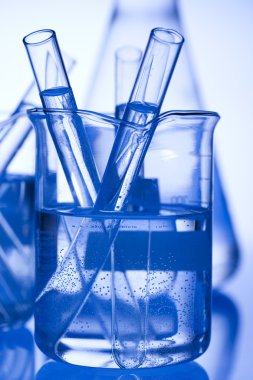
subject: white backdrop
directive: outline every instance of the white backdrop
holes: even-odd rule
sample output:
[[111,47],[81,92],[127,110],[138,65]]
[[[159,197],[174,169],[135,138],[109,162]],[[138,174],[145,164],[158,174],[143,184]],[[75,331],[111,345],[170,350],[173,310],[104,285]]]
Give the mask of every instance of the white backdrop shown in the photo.
[[[234,297],[240,308],[243,320],[237,360],[231,380],[251,379],[252,365],[247,358],[252,351],[253,331],[252,325],[253,315],[252,301],[253,227],[253,202],[251,198],[253,191],[253,57],[253,0],[214,0],[210,1],[192,0],[179,0],[180,7],[195,69],[206,109],[216,111],[222,116],[216,131],[215,141],[218,155],[218,160],[233,221],[242,252],[242,265],[235,279],[228,284],[226,290]],[[1,27],[0,40],[1,55],[0,64],[0,110],[11,110],[19,100],[32,78],[31,70],[22,41],[25,35],[37,29],[52,28],[57,32],[58,40],[61,48],[78,61],[70,79],[79,107],[89,103],[89,93],[93,87],[94,70],[98,68],[98,61],[111,18],[114,0],[45,0],[41,2],[29,0],[0,0],[0,23]],[[240,377],[243,370],[249,375]]]

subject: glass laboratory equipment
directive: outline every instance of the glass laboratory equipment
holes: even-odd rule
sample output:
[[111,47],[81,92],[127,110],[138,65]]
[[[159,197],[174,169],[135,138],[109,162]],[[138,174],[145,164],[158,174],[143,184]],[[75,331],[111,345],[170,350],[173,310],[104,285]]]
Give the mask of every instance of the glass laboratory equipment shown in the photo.
[[[133,134],[131,128],[120,128],[117,132],[114,144],[108,162],[106,169],[101,182],[101,186],[95,204],[95,208],[99,210],[113,210],[118,211],[123,209],[129,193],[132,189],[131,185],[136,176],[138,167],[147,148],[151,140],[156,127],[155,123],[147,124],[159,114],[168,87],[184,40],[183,36],[174,30],[157,27],[151,30],[142,60],[129,98],[121,120],[133,123],[139,126]],[[143,130],[144,125],[149,127]]]
[[[176,109],[205,109],[205,104],[201,92],[201,88],[191,55],[191,40],[184,28],[179,0],[141,0],[137,2],[133,0],[118,0],[116,3],[115,16],[112,20],[101,54],[101,63],[94,73],[94,78],[87,98],[84,103],[86,108],[104,112],[112,112],[115,107],[114,84],[116,80],[114,68],[114,54],[117,49],[125,45],[132,45],[143,49],[149,31],[158,25],[165,28],[172,28],[185,36],[186,40],[180,54],[175,71],[163,103],[161,112]],[[223,179],[219,169],[219,156],[215,159],[214,174],[214,204],[213,233],[213,287],[221,287],[224,282],[236,272],[239,260],[239,249],[226,195],[226,188],[223,183]],[[154,191],[153,187],[157,184],[150,182],[150,192]]]
[[[36,97],[36,86],[33,82],[27,89],[21,99],[8,118],[0,123],[0,148],[1,152],[0,169],[0,327],[4,329],[22,324],[29,319],[32,314],[34,302],[35,266],[34,227],[34,178],[35,144],[33,129],[32,125],[25,111],[38,101]],[[69,72],[74,64],[74,60],[65,54],[66,67]]]
[[126,104],[128,101],[140,66],[142,55],[142,50],[134,46],[128,45],[118,48],[115,52],[115,106],[115,117],[121,120],[124,113]]
[[[86,134],[86,130],[83,128],[82,121],[77,113],[69,113],[69,117],[54,119],[51,114],[48,114],[47,122],[62,164],[62,168],[68,179],[71,189],[71,193],[82,207],[93,205],[97,197],[98,186],[100,185],[100,181]],[[75,101],[69,82],[62,59],[55,32],[51,30],[41,30],[30,34],[23,39],[39,90],[42,103],[45,107],[53,109],[56,108],[68,109],[76,111],[77,107]],[[69,235],[69,239],[74,243],[82,232],[82,225],[80,225],[80,230],[76,231],[76,236]],[[114,227],[114,234],[118,230]]]
[[[211,231],[212,145],[214,128],[219,118],[216,113],[200,111],[178,111],[166,113],[153,120],[157,130],[145,155],[145,178],[157,178],[159,196],[154,209],[137,213],[131,212],[131,196],[128,204],[130,208],[119,212],[97,211],[93,208],[81,207],[72,192],[53,138],[51,134],[50,123],[66,122],[73,117],[71,110],[39,110],[29,111],[29,116],[36,130],[37,147],[36,174],[37,198],[36,202],[37,218],[37,281],[35,313],[35,335],[38,346],[49,357],[89,367],[92,363],[93,367],[126,368],[147,368],[168,365],[192,359],[204,352],[208,345],[210,332],[211,258]],[[115,139],[115,128],[131,128],[138,132],[140,126],[88,111],[75,111],[83,124],[100,177],[102,177]],[[143,133],[150,127],[143,125]]]
[[[23,114],[27,109],[32,108],[40,104],[36,83],[32,82],[28,87],[20,100],[14,109],[11,113],[6,119],[1,122],[0,135],[1,152],[0,171],[0,177],[1,173],[5,172],[8,166],[12,161],[16,154],[21,149],[28,139],[35,138],[29,135],[34,132],[31,124],[29,120],[25,118]],[[65,54],[64,55],[64,59],[67,71],[70,72],[72,69],[75,63],[74,59]],[[17,115],[20,114],[20,117]]]
[[[55,32],[50,29],[43,29],[31,33],[24,37],[23,41],[25,46],[40,96],[43,107],[54,109],[68,109],[76,111],[77,107],[73,93],[66,70]],[[85,131],[82,127],[82,123],[78,115],[72,114],[72,118],[69,118],[64,125],[59,119],[57,124],[50,122],[50,116],[48,119],[50,129],[63,165],[63,169],[68,176],[68,181],[72,188],[72,192],[78,200],[81,206],[87,204],[91,205],[95,200],[100,182],[90,149]],[[85,171],[85,179],[81,176]],[[78,187],[81,191],[75,192]]]
[[[34,167],[35,151],[34,142],[31,135],[26,141],[22,149],[17,150],[8,165],[0,174],[0,328],[5,329],[22,324],[32,315],[34,299],[34,275],[35,269],[34,238]],[[4,154],[3,158],[9,155],[9,147],[12,152],[12,145],[9,136],[13,124],[18,123],[20,132],[17,138],[21,135],[24,136],[23,128],[27,131],[27,125],[31,127],[31,123],[28,121],[26,113],[16,113],[16,114],[0,124],[0,130],[7,128],[9,133],[0,143],[1,154]],[[16,144],[17,140],[13,139],[13,144]]]

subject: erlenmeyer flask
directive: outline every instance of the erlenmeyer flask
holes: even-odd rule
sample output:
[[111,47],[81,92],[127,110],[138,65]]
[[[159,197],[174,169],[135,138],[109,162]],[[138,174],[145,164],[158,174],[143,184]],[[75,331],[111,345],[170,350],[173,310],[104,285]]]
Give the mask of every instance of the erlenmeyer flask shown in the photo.
[[[147,37],[149,30],[155,27],[173,28],[185,37],[185,44],[181,51],[180,56],[162,107],[162,112],[173,109],[204,109],[205,107],[202,100],[196,74],[192,65],[189,53],[190,38],[183,29],[177,0],[141,0],[137,2],[133,0],[118,0],[114,17],[104,45],[100,67],[94,74],[93,85],[85,104],[88,108],[103,112],[114,112],[115,105],[114,84],[115,79],[114,58],[115,51],[122,46],[129,45],[142,48]],[[213,284],[216,288],[235,272],[238,264],[239,252],[236,238],[219,170],[219,166],[216,158],[214,168],[214,197],[213,238]]]

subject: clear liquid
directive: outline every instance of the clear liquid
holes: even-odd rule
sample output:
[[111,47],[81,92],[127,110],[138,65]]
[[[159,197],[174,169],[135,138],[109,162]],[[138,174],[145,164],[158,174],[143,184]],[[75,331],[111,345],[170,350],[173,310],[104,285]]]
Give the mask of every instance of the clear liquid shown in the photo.
[[73,93],[71,88],[69,87],[55,87],[57,88],[52,88],[45,90],[40,93],[41,100],[43,105],[43,107],[47,108],[56,109],[63,109],[76,110],[77,108]]
[[119,127],[109,160],[103,177],[99,193],[96,201],[95,208],[99,210],[114,211],[119,211],[124,208],[129,198],[129,195],[132,190],[132,184],[134,179],[140,170],[142,161],[152,137],[154,130],[154,125],[150,129],[144,128],[144,124],[151,120],[157,115],[158,107],[152,104],[146,103],[134,102],[127,104],[123,117],[124,120],[138,124],[138,127],[134,128],[124,124]]
[[[72,194],[79,205],[83,207],[89,207],[93,205],[96,198],[100,182],[87,135],[80,116],[76,114],[65,115],[64,118],[51,115],[49,126],[52,137],[66,177],[70,186]],[[77,107],[71,87],[57,87],[42,91],[40,95],[44,108],[59,109],[63,109],[76,111]]]
[[115,110],[115,118],[120,119],[120,121],[123,117],[126,106],[126,103],[122,104],[116,105]]
[[127,104],[124,113],[122,117],[123,120],[134,123],[140,125],[144,125],[150,121],[159,114],[159,109],[157,105],[149,103],[144,103],[136,101]]
[[[107,234],[101,226],[119,223],[119,217],[108,214],[89,217],[82,215],[41,211],[38,215],[38,233],[40,237],[38,247],[38,295],[35,309],[36,331],[36,341],[45,354],[54,358],[58,357],[71,363],[97,367],[115,367],[119,366],[127,368],[160,366],[192,359],[200,355],[208,345],[210,330],[211,249],[211,241],[210,214],[202,210],[175,208],[161,211],[160,215],[140,214],[135,218],[122,214],[118,232],[106,261],[102,267],[99,258]],[[87,241],[79,241],[76,245],[76,252],[71,252],[68,262],[51,283],[51,288],[47,286],[57,269],[61,268],[72,237],[81,224],[86,233],[79,236],[86,236]],[[98,264],[100,269],[84,304],[85,284],[98,268]],[[143,340],[139,341],[139,330],[144,331]],[[94,248],[92,252],[84,251],[86,246]],[[142,315],[138,322],[135,315]],[[48,228],[50,224],[54,229]]]
[[0,327],[4,328],[19,324],[27,320],[31,315],[33,310],[34,294],[35,255],[34,248],[34,181],[32,177],[13,176],[9,176],[1,180],[0,187]]

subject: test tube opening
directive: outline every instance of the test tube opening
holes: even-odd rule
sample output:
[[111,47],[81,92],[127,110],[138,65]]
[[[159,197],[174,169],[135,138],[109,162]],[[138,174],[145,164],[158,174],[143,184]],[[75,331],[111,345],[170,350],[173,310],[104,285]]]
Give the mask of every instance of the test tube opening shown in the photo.
[[43,44],[49,41],[52,37],[56,37],[56,35],[54,31],[50,29],[42,29],[44,30],[39,30],[31,33],[24,37],[23,40],[25,44],[32,45],[38,45]]
[[124,62],[124,61],[131,62],[129,63],[139,61],[142,55],[142,53],[141,49],[138,48],[133,46],[127,45],[125,46],[120,47],[122,48],[117,49],[115,53],[116,57],[116,59],[120,60]]
[[182,44],[184,41],[184,39],[182,35],[176,31],[175,30],[158,27],[159,28],[154,28],[151,32],[151,36],[159,42],[161,43],[168,44]]

